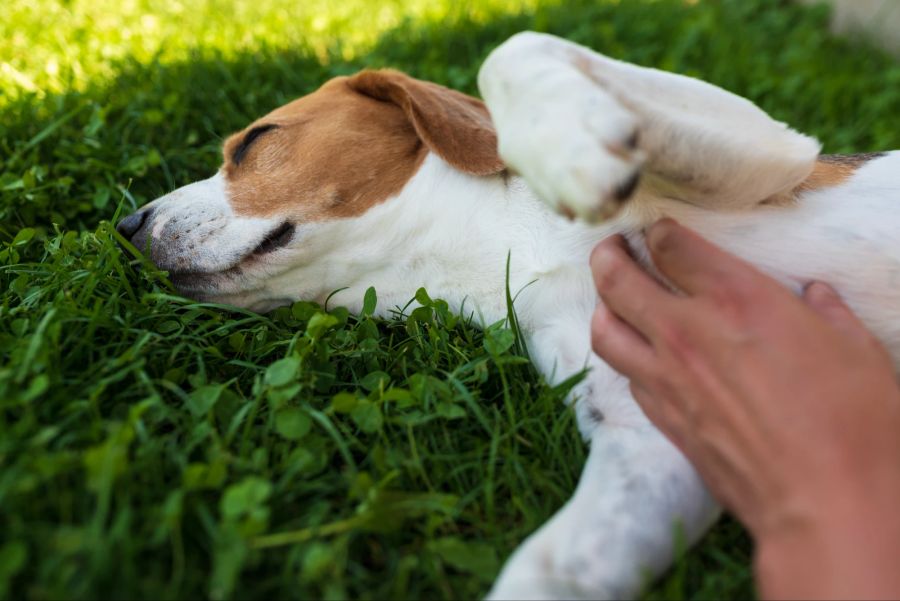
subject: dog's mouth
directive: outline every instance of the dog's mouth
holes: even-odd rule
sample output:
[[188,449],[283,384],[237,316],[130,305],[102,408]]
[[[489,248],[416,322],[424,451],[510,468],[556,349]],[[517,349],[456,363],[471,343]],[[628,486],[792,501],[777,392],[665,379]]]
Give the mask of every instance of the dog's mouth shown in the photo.
[[247,269],[252,267],[268,255],[287,246],[294,238],[296,231],[295,224],[288,222],[284,222],[267,233],[254,248],[232,264],[216,271],[201,271],[189,269],[169,271],[169,280],[185,295],[197,298],[206,296],[219,290],[224,283],[240,281],[245,279]]
[[293,223],[288,222],[284,222],[266,235],[250,254],[242,260],[242,262],[254,257],[265,255],[284,247],[292,240],[296,229]]

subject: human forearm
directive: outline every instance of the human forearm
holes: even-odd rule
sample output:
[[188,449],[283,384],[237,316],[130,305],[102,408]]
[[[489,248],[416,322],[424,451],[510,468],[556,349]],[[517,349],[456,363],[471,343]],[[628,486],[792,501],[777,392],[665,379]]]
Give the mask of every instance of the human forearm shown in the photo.
[[900,498],[900,489],[889,496],[875,496],[854,501],[844,496],[839,507],[831,508],[824,503],[804,517],[799,517],[791,524],[783,524],[780,529],[754,535],[756,546],[754,565],[760,597],[766,599],[897,599],[900,594],[900,572],[897,568],[900,561],[900,521],[896,506],[885,507],[878,499]]

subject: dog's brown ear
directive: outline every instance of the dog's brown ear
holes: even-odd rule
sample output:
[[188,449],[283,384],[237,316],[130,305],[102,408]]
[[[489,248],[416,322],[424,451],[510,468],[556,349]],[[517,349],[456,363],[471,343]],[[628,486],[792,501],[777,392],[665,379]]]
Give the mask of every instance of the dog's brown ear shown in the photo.
[[496,134],[484,103],[477,99],[433,83],[417,80],[398,71],[387,69],[363,71],[347,80],[348,85],[357,92],[378,100],[392,103],[402,110],[427,148],[461,171],[476,175],[491,175],[506,169],[498,154]]

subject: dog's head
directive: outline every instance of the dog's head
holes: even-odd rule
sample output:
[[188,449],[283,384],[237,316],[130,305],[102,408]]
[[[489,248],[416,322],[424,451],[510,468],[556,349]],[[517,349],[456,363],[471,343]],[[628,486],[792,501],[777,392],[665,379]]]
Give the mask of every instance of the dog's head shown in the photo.
[[[332,225],[357,220],[373,208],[398,197],[432,152],[442,159],[442,164],[470,175],[490,175],[504,170],[496,150],[496,138],[485,106],[475,98],[389,70],[382,70],[335,78],[308,95],[279,108],[227,139],[223,146],[223,165],[213,177],[187,185],[155,200],[120,222],[116,229],[166,271],[183,294],[200,299],[228,303],[263,310],[310,294],[317,295],[347,284],[339,278],[347,265],[329,265],[330,252],[342,246]],[[317,262],[315,286],[287,282],[299,268]],[[379,236],[386,232],[355,232],[360,235]]]

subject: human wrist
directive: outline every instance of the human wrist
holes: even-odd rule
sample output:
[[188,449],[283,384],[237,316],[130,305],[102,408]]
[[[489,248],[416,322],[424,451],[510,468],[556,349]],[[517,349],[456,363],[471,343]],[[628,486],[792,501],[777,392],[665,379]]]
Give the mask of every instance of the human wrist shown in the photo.
[[826,561],[822,556],[821,532],[818,526],[812,523],[795,524],[783,532],[768,530],[761,536],[755,533],[754,573],[760,599],[810,599],[816,596],[811,590],[812,584],[819,582],[818,575]]
[[884,490],[875,489],[867,498],[855,494],[839,495],[821,499],[821,503],[802,512],[784,513],[781,520],[770,522],[766,528],[753,532],[756,545],[754,564],[759,595],[764,599],[879,598],[898,598],[900,594],[900,579],[895,568],[896,559],[900,554],[900,523],[896,511],[896,496],[883,494]]

